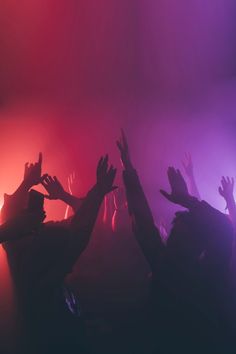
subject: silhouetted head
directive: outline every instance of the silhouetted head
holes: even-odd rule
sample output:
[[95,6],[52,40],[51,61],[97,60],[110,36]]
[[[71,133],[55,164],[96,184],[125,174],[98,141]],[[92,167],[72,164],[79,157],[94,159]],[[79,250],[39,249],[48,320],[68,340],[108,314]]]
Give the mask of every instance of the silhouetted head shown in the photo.
[[40,216],[36,218],[37,222],[38,222],[38,226],[43,223],[44,218],[45,220],[46,214],[44,208],[44,195],[41,193],[33,189],[31,189],[29,193],[28,204],[27,208],[29,212],[30,212],[35,215],[36,215]]
[[204,243],[203,231],[196,222],[191,212],[188,211],[184,212],[177,212],[173,221],[172,224],[173,225],[167,243],[168,252],[170,256],[174,258],[178,258],[178,262],[187,262],[185,263],[196,261],[203,251],[205,246]]
[[173,224],[167,244],[167,248],[169,257],[183,264],[187,265],[200,263],[203,254],[205,254],[206,261],[210,260],[218,263],[219,267],[225,270],[229,269],[231,258],[233,235],[233,228],[226,216],[217,210],[209,206],[206,211],[207,212],[197,216],[190,212],[177,212]]
[[33,189],[31,189],[29,193],[28,204],[27,209],[32,212],[38,211],[40,212],[44,211],[44,195],[41,193]]

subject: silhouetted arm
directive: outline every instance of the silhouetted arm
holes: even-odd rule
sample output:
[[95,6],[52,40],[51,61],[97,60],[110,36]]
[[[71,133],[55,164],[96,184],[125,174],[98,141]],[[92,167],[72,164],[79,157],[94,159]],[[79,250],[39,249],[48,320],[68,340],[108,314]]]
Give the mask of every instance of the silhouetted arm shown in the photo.
[[161,239],[159,231],[156,227],[154,221],[153,216],[136,171],[135,170],[132,165],[129,153],[128,144],[124,132],[122,131],[121,139],[117,143],[120,152],[122,164],[124,168],[123,177],[126,190],[127,199],[129,212],[132,219],[133,230],[136,238],[142,250],[144,255],[153,271],[157,271],[159,265],[162,260],[162,258],[165,247]]
[[168,177],[171,188],[171,194],[161,190],[162,195],[166,197],[171,202],[179,205],[189,210],[195,222],[194,223],[199,231],[199,237],[201,237],[206,252],[205,263],[206,269],[208,273],[212,278],[216,279],[227,272],[231,258],[233,229],[225,215],[212,207],[204,201],[200,201],[196,198],[189,195],[186,183],[179,170],[174,169],[173,167],[168,167]]
[[108,156],[104,157],[106,158],[101,158],[98,164],[97,171],[97,181],[96,185],[92,188],[83,201],[81,206],[72,219],[69,229],[70,231],[70,238],[68,243],[68,247],[66,251],[66,257],[69,264],[73,265],[76,261],[81,253],[84,251],[88,244],[95,224],[100,207],[106,194],[107,194],[117,188],[113,185],[116,174],[116,170],[111,166],[108,170]]
[[144,255],[153,271],[157,271],[162,258],[165,247],[162,242],[161,237],[159,231],[155,225],[152,213],[137,174],[135,170],[125,170],[123,173],[123,177],[127,195],[128,206],[130,215],[132,220],[133,231],[138,242],[142,250]]
[[[46,240],[53,254],[57,253],[54,263],[52,263],[48,271],[44,276],[41,283],[42,287],[51,286],[55,283],[61,282],[67,274],[71,272],[73,267],[81,253],[82,253],[88,244],[95,224],[99,209],[103,200],[105,195],[116,188],[113,184],[116,174],[116,170],[111,166],[108,170],[108,156],[100,159],[97,169],[97,183],[89,192],[83,201],[81,207],[75,214],[71,220],[70,224],[67,228],[59,226],[65,224],[63,223],[56,223],[59,227],[58,229],[59,235],[61,232],[61,237],[57,237],[52,240]],[[53,252],[53,243],[55,246],[57,252]],[[38,245],[43,247],[43,244]]]
[[59,181],[56,176],[52,177],[47,174],[46,176],[45,174],[41,182],[41,183],[44,187],[48,193],[49,194],[44,197],[51,200],[60,200],[71,206],[74,212],[76,212],[80,207],[82,203],[83,198],[79,198],[72,195],[72,194],[65,191],[62,185]]
[[[73,187],[75,183],[76,179],[77,180],[75,172],[74,172],[70,174],[67,179],[67,185],[69,193],[72,197],[73,198],[69,201],[63,201],[67,204],[66,207],[64,219],[68,219],[69,215],[70,207],[72,207],[73,211],[76,212],[76,211],[81,205],[83,199],[75,197],[73,191]],[[77,199],[74,199],[75,198]]]

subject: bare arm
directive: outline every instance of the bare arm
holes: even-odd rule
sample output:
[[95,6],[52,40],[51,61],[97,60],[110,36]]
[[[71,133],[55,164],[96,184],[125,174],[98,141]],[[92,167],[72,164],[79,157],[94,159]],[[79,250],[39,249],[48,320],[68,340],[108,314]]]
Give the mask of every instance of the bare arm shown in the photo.
[[84,250],[87,246],[89,242],[97,217],[100,207],[106,194],[110,193],[112,191],[118,187],[113,185],[116,174],[116,170],[111,165],[108,169],[108,156],[104,157],[106,158],[101,158],[98,164],[97,169],[97,181],[94,187],[92,188],[83,201],[81,206],[72,219],[70,227],[70,237],[69,244],[68,248],[66,252],[66,257],[68,262],[73,265]]
[[43,178],[41,182],[44,187],[48,193],[49,194],[44,197],[51,200],[60,200],[64,202],[68,205],[72,207],[75,213],[78,209],[79,209],[82,204],[83,198],[79,198],[72,195],[72,194],[65,191],[62,185],[59,181],[56,176],[52,177],[47,174]]
[[133,230],[136,238],[152,270],[157,270],[162,258],[164,247],[160,235],[159,230],[156,228],[151,210],[141,184],[137,173],[133,167],[130,157],[127,141],[123,131],[121,137],[117,144],[120,154],[123,167],[124,167],[123,178],[126,190],[127,199],[129,212],[132,219]]

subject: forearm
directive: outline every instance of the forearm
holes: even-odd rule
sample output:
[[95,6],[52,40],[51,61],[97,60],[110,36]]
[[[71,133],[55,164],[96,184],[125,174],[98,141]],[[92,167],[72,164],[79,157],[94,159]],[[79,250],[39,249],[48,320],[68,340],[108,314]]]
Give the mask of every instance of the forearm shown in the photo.
[[151,266],[152,270],[157,269],[157,265],[160,263],[161,259],[164,249],[159,232],[155,225],[151,210],[141,185],[137,174],[135,170],[126,171],[126,170],[123,175],[126,189],[128,205],[130,214],[132,218],[134,234],[142,250],[145,257]]
[[79,209],[82,204],[83,200],[80,198],[74,196],[69,193],[65,192],[61,195],[60,200],[61,200],[65,203],[71,207],[72,207],[73,211],[75,212]]
[[95,185],[92,190],[88,193],[81,206],[72,219],[70,227],[70,238],[69,245],[66,256],[69,263],[73,265],[76,261],[79,256],[84,250],[88,244],[96,221],[100,207],[102,203],[104,196],[99,190],[99,188]]
[[233,196],[231,197],[226,200],[227,206],[229,213],[230,218],[234,228],[235,231],[236,229],[236,206],[235,201]]
[[141,225],[142,224],[150,226],[150,225],[154,225],[154,221],[152,213],[145,195],[140,182],[136,171],[134,169],[130,170],[125,170],[123,174],[123,178],[126,190],[126,193],[129,211],[132,217],[134,218],[137,225]]
[[236,206],[235,201],[233,196],[232,196],[226,200],[228,210],[230,219],[233,226],[234,231],[234,235],[232,245],[232,251],[231,264],[231,268],[234,274],[236,267]]

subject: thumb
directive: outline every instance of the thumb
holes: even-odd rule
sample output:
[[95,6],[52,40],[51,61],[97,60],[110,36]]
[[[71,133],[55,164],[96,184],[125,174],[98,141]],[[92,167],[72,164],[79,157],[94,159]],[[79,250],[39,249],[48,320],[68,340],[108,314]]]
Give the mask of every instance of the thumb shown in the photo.
[[45,178],[49,176],[47,173],[43,175],[40,177],[40,183],[44,182]]
[[164,197],[170,201],[172,201],[172,197],[171,194],[170,194],[165,191],[161,189],[160,188],[160,192]]
[[49,195],[44,195],[45,200],[46,199],[51,200],[54,199]]

